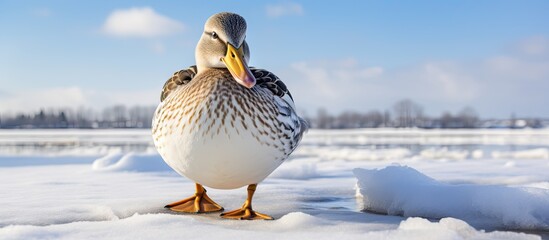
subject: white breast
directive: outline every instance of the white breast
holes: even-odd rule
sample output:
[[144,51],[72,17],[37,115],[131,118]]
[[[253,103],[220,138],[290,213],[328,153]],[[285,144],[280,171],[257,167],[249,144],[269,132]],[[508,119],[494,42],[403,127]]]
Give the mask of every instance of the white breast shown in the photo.
[[[249,116],[243,116],[243,109],[236,100],[237,96],[229,94],[220,96],[216,101],[213,97],[207,97],[195,108],[191,108],[191,104],[172,104],[182,99],[170,99],[171,95],[158,107],[153,125],[155,145],[166,163],[176,171],[194,181],[209,187],[221,189],[233,189],[260,182],[279,166],[292,150],[290,144],[284,142],[284,131],[279,129],[276,122],[269,123],[269,116],[258,108],[248,109]],[[201,114],[199,118],[195,117],[190,113]],[[182,88],[177,91],[186,91]]]

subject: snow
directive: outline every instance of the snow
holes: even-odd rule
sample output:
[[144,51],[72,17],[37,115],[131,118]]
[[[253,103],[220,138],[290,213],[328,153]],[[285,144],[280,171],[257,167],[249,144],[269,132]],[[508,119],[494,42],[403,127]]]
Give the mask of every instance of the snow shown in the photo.
[[469,152],[465,150],[449,150],[446,148],[437,149],[433,148],[430,148],[423,150],[419,153],[422,158],[433,159],[444,159],[461,160],[465,159],[469,156]]
[[162,159],[159,154],[143,154],[129,153],[125,154],[115,153],[111,153],[94,161],[91,167],[95,170],[102,171],[130,171],[145,172],[152,171],[150,172],[161,171],[173,171]]
[[492,152],[492,157],[495,158],[519,159],[549,159],[549,150],[546,148],[535,148],[537,149],[533,149],[518,151],[496,151]]
[[427,176],[412,168],[404,166],[390,166],[385,168],[372,170],[362,169],[355,169],[354,173],[358,179],[357,196],[363,199],[363,206],[364,210],[394,215],[411,216],[418,216],[432,218],[454,217],[478,224],[487,225],[494,228],[523,229],[538,229],[549,230],[549,190],[534,188],[470,184],[449,184],[438,181]]
[[410,156],[411,152],[407,149],[402,148],[380,149],[360,149],[348,147],[335,146],[335,147],[330,146],[324,147],[313,146],[313,147],[305,146],[301,148],[296,154],[310,155],[314,155],[319,157],[324,160],[338,160],[342,159],[346,160],[361,161],[370,160],[368,161],[390,160],[401,159]]
[[[401,222],[395,230],[377,230],[365,232],[361,232],[359,226],[341,226],[301,212],[291,212],[279,219],[271,222],[219,223],[196,220],[192,217],[168,214],[135,214],[128,218],[109,221],[87,222],[76,222],[47,226],[10,226],[0,229],[0,234],[16,239],[167,239],[304,239],[333,239],[337,237],[345,239],[427,239],[485,239],[540,239],[536,236],[517,233],[496,231],[488,233],[476,230],[465,222],[457,219],[447,218],[442,219],[438,222],[433,222],[420,218],[410,218]],[[147,231],[138,231],[145,228]]]
[[[266,180],[259,184],[254,199],[254,209],[275,216],[275,221],[233,221],[221,219],[218,214],[180,214],[164,209],[165,204],[190,196],[194,191],[194,183],[174,173],[154,150],[149,130],[26,130],[0,131],[0,239],[171,239],[175,238],[304,239],[535,239],[549,236],[547,216],[549,183],[549,160],[544,154],[549,148],[549,130],[458,130],[454,131],[406,129],[362,130],[312,130],[305,136],[302,146]],[[208,194],[228,211],[240,207],[246,196],[245,188],[230,190],[208,189]],[[364,198],[355,197],[357,180],[352,169],[362,169],[369,180],[358,190]],[[364,211],[366,197],[379,213],[386,209],[387,215]]]
[[448,145],[462,145],[467,144],[490,145],[549,145],[549,129],[474,129],[452,130],[444,130],[436,129],[432,130],[416,129],[403,129],[380,128],[376,129],[369,129],[327,130],[317,130],[310,133],[307,139],[309,143],[336,145],[397,144]]
[[36,130],[8,130],[2,129],[0,132],[0,155],[29,156],[33,156],[37,155],[44,156],[95,156],[104,155],[112,153],[127,152],[133,151],[155,153],[156,151],[152,142],[151,131],[147,129],[133,129],[99,130],[72,129],[62,130],[46,130],[42,129]]

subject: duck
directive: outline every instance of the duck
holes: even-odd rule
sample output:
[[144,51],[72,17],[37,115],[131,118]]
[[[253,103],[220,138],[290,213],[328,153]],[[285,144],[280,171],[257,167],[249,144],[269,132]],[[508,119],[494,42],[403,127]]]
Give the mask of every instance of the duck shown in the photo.
[[165,83],[162,89],[160,100],[152,121],[152,134],[155,147],[165,162],[175,171],[195,183],[195,195],[164,206],[172,211],[190,213],[206,213],[224,211],[223,207],[214,201],[207,195],[205,187],[220,189],[237,189],[247,186],[247,197],[241,208],[222,213],[221,218],[247,220],[273,220],[271,216],[255,211],[252,207],[252,200],[258,184],[266,178],[288,158],[298,145],[308,128],[307,122],[297,114],[293,98],[286,85],[270,71],[249,66],[250,51],[246,38],[247,24],[243,17],[235,13],[221,12],[208,17],[195,50],[195,65],[176,72]]

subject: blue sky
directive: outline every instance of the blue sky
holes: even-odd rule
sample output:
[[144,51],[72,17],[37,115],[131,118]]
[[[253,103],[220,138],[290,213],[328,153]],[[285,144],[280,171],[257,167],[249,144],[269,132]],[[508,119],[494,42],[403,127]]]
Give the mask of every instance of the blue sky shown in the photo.
[[248,1],[244,2],[212,1],[175,2],[171,1],[0,1],[0,111],[29,111],[43,107],[71,107],[86,106],[98,108],[114,104],[141,105],[157,105],[161,86],[174,71],[194,64],[194,47],[200,36],[205,20],[215,12],[230,11],[242,14],[248,21],[247,40],[251,49],[251,65],[271,70],[290,87],[299,109],[313,115],[320,106],[334,112],[353,110],[389,109],[399,99],[410,98],[423,106],[426,113],[439,116],[445,109],[455,113],[466,106],[472,106],[484,117],[508,117],[513,112],[519,116],[534,116],[549,117],[549,94],[549,1],[519,1]]

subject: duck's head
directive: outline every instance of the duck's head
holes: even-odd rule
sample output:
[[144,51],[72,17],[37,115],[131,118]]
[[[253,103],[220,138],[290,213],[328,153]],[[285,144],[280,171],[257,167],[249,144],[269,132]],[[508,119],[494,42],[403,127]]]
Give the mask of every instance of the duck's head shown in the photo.
[[203,33],[197,45],[195,53],[197,68],[199,72],[205,69],[212,68],[227,68],[236,81],[247,88],[251,88],[255,85],[256,81],[248,66],[250,52],[247,44],[245,40],[247,27],[245,19],[239,15],[234,13],[222,12],[212,16],[206,21]]

